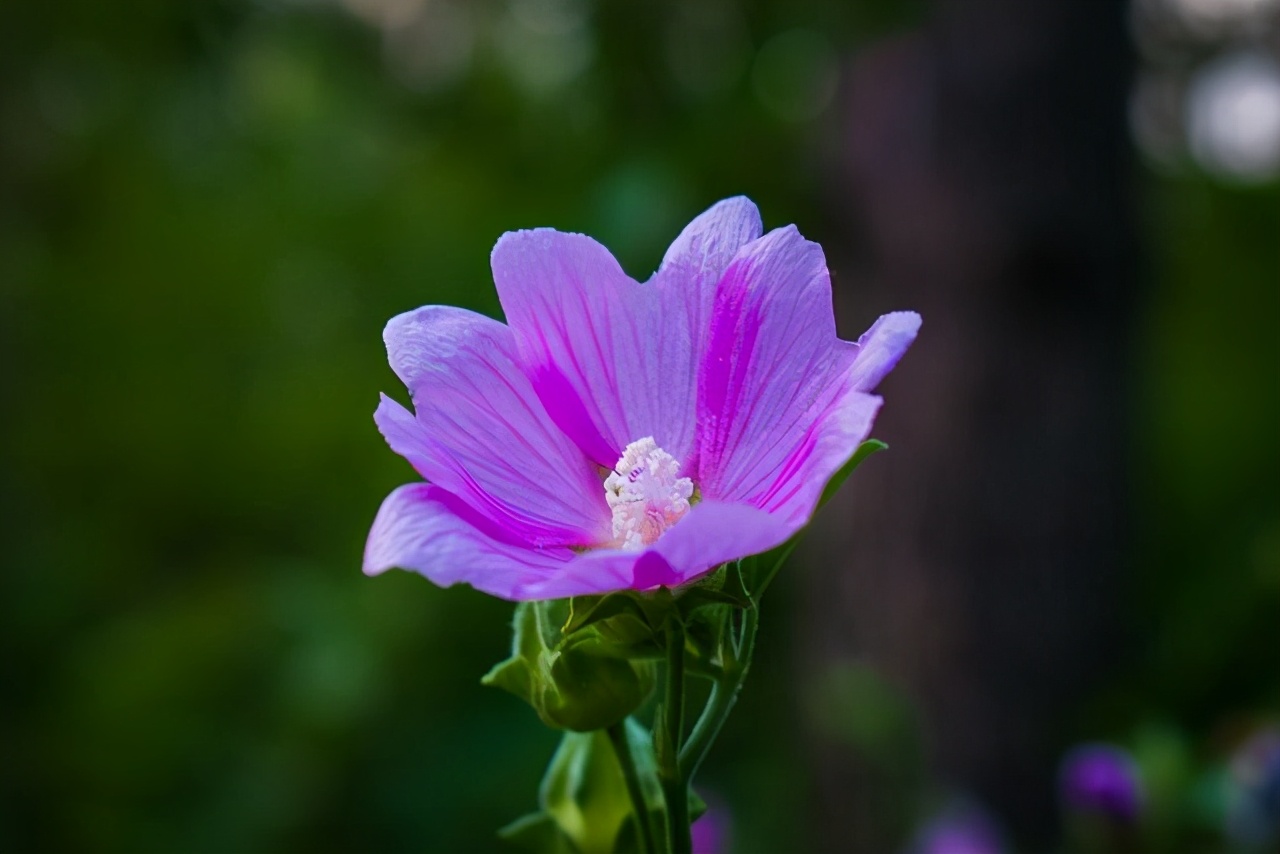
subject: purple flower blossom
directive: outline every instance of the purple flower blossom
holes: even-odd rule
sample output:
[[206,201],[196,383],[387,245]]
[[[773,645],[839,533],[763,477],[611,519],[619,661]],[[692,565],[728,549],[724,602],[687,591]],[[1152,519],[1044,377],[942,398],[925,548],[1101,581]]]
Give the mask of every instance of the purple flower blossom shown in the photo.
[[528,600],[685,584],[720,564],[778,546],[809,521],[825,484],[868,435],[881,399],[869,393],[907,350],[921,321],[909,311],[882,316],[856,344],[837,338],[828,273],[821,248],[790,226],[763,234],[758,210],[741,196],[717,204],[685,227],[648,283],[629,279],[607,249],[588,237],[543,229],[506,233],[492,250],[491,265],[507,324],[458,308],[432,305],[392,318],[384,333],[391,366],[410,391],[414,413],[384,395],[374,419],[389,444],[428,481],[398,487],[384,500],[369,537],[363,566],[369,575],[394,567],[416,570],[441,586],[462,582],[502,598]]
[[1060,789],[1064,805],[1072,812],[1099,816],[1125,823],[1135,822],[1141,812],[1143,800],[1142,786],[1136,765],[1128,753],[1119,748],[1102,744],[1088,744],[1075,748],[1063,761],[1060,777]]

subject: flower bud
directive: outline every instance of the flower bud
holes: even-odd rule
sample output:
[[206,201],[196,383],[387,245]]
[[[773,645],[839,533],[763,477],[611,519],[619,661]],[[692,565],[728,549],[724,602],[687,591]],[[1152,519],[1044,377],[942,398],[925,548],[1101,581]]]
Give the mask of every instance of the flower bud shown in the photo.
[[654,685],[653,665],[648,662],[632,662],[622,659],[593,654],[579,647],[550,655],[545,677],[539,680],[539,693],[532,703],[541,719],[550,726],[581,732],[603,729],[622,720],[644,702]]
[[521,602],[516,612],[512,655],[484,676],[481,683],[505,689],[529,703],[547,726],[581,732],[603,729],[622,720],[645,701],[654,685],[653,665],[646,661],[632,661],[624,657],[626,650],[616,647],[591,625],[564,637],[560,630],[567,616],[567,605],[561,601]]

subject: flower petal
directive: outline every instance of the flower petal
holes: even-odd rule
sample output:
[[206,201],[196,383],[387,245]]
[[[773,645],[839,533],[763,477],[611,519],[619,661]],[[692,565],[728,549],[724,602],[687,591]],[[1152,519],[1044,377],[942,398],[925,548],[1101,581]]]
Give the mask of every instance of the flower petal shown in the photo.
[[852,362],[832,388],[836,393],[831,407],[816,420],[776,474],[769,489],[752,497],[753,504],[801,523],[812,515],[827,483],[852,456],[860,444],[867,439],[882,400],[868,393],[896,364],[915,338],[921,322],[919,315],[913,312],[897,312],[881,316],[855,345],[841,341],[836,345],[844,360],[853,352]]
[[624,589],[646,590],[659,586],[673,587],[690,582],[725,562],[766,551],[786,541],[800,526],[780,516],[750,506],[704,500],[692,508],[687,515],[649,548],[642,552],[603,549],[579,555],[544,581],[538,581],[519,591],[520,598],[539,599],[603,593]]
[[659,272],[670,270],[705,283],[712,289],[741,246],[759,238],[763,231],[760,214],[756,205],[743,195],[720,201],[698,216],[687,225],[666,252]]
[[629,419],[650,420],[649,407],[661,404],[648,395],[644,353],[661,331],[656,289],[643,287],[626,276],[608,250],[589,237],[546,229],[505,233],[492,250],[491,264],[500,300],[516,337],[519,354],[535,388],[555,422],[595,462],[611,469],[627,443],[638,437],[630,436]]
[[777,472],[769,488],[751,497],[752,504],[801,526],[811,517],[828,482],[853,455],[860,444],[868,438],[876,415],[882,402],[881,398],[861,392],[851,387],[851,374],[844,381],[847,390],[839,396],[827,412],[814,422]]
[[744,197],[720,202],[691,222],[668,250],[661,267],[650,282],[641,285],[627,276],[605,248],[588,237],[545,229],[508,233],[497,242],[491,261],[500,300],[519,343],[520,354],[542,400],[558,425],[598,464],[612,468],[629,442],[651,435],[660,447],[686,463],[694,450],[698,360],[705,342],[716,281],[737,249],[760,233],[759,213]]
[[[762,226],[759,211],[751,201],[741,196],[721,201],[694,219],[671,245],[652,281],[663,293],[663,305],[669,326],[681,325],[689,331],[692,351],[696,362],[706,347],[717,284],[739,249],[762,236]],[[688,422],[691,427],[695,424],[697,367],[695,363],[685,377],[688,408]],[[669,393],[678,390],[668,387]]]
[[392,318],[384,333],[391,365],[411,391],[416,417],[385,396],[374,417],[392,448],[404,455],[426,479],[461,497],[476,510],[532,545],[590,545],[608,537],[610,519],[600,479],[590,462],[554,425],[516,362],[513,335],[503,323],[453,307],[429,306]]
[[789,460],[844,388],[842,378],[856,360],[857,349],[836,337],[829,276],[820,246],[803,239],[793,226],[775,230],[741,249],[718,283],[707,350],[700,367],[698,409],[698,484],[707,498],[754,504],[773,487]]
[[894,312],[880,317],[859,339],[856,346],[858,351],[851,369],[851,381],[858,390],[869,392],[875,388],[886,374],[891,371],[914,340],[921,325],[921,318],[916,312]]
[[496,538],[483,530],[486,520],[475,515],[462,501],[439,486],[417,483],[399,487],[384,500],[375,519],[365,548],[364,573],[374,575],[396,566],[418,572],[439,586],[466,583],[484,592],[507,599],[520,598],[514,594],[522,588],[553,576],[574,554],[568,549],[533,549]]
[[783,543],[801,527],[778,516],[747,505],[705,500],[694,506],[685,517],[654,544],[653,549],[664,557],[683,584],[691,581],[722,563],[766,551]]

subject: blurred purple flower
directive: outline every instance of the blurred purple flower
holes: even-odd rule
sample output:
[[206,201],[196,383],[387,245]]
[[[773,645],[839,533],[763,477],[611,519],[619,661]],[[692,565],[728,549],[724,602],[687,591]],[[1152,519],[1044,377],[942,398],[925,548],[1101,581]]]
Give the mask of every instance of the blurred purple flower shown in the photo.
[[1261,847],[1280,840],[1280,728],[1266,728],[1257,732],[1238,749],[1232,759],[1230,771],[1231,792],[1227,820],[1228,833],[1236,842],[1248,847]]
[[727,854],[731,827],[730,817],[727,809],[718,799],[709,796],[705,798],[707,805],[707,811],[691,825],[692,854]]
[[1123,823],[1132,823],[1139,817],[1143,804],[1143,790],[1136,764],[1127,752],[1117,747],[1103,744],[1086,744],[1073,749],[1063,760],[1060,775],[1060,791],[1065,808],[1072,813],[1094,815]]
[[1001,854],[1004,850],[1000,835],[992,822],[981,812],[973,808],[966,807],[949,809],[930,821],[917,835],[910,849],[910,854]]
[[384,396],[374,418],[385,438],[427,480],[394,489],[377,514],[365,551],[364,571],[372,575],[396,566],[419,572],[441,586],[462,582],[504,599],[527,600],[684,584],[724,562],[773,548],[808,523],[825,485],[867,436],[881,401],[869,393],[893,367],[917,334],[919,315],[907,312],[882,316],[856,344],[837,339],[825,255],[790,226],[763,234],[758,210],[741,196],[717,204],[685,227],[647,284],[628,279],[607,249],[588,237],[545,229],[505,233],[492,251],[491,266],[508,325],[459,308],[432,305],[392,318],[384,333],[391,365],[411,393],[414,413]]

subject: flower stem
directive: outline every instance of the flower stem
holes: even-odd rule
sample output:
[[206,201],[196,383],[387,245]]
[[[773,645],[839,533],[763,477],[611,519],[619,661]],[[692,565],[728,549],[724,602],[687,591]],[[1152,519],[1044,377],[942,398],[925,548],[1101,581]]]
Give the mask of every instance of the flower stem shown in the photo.
[[713,684],[707,703],[679,755],[680,768],[685,780],[691,781],[699,768],[733,707],[741,690],[751,663],[758,626],[758,609],[754,605],[744,610],[740,632],[735,632],[731,624],[726,627],[730,643],[723,646],[725,653],[732,653],[732,660],[726,659],[721,675]]
[[683,625],[677,617],[667,623],[667,676],[664,706],[661,717],[663,732],[657,733],[659,770],[666,805],[668,834],[671,854],[691,854],[692,848],[689,814],[689,791],[688,778],[683,774],[679,759],[683,740],[684,716],[685,634]]
[[640,843],[640,854],[660,854],[661,849],[655,846],[653,829],[651,824],[649,811],[645,800],[637,766],[626,733],[627,722],[626,719],[607,728],[607,733],[623,774],[634,814]]

